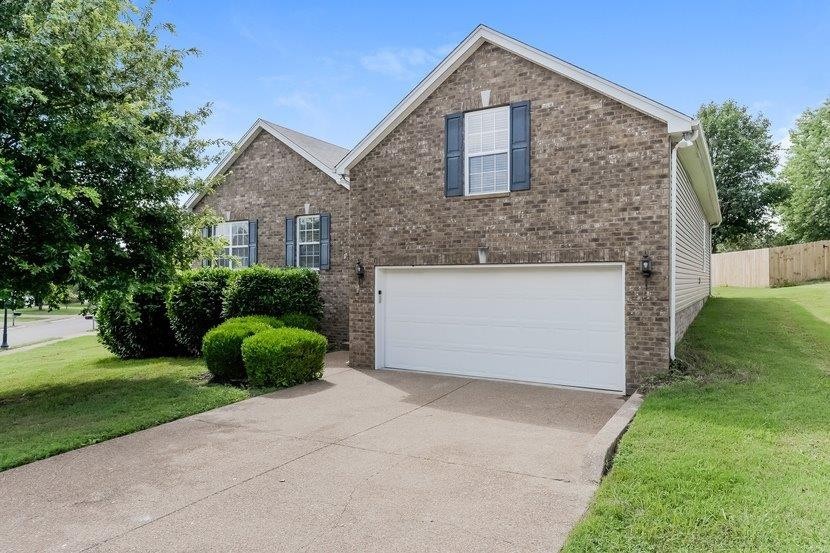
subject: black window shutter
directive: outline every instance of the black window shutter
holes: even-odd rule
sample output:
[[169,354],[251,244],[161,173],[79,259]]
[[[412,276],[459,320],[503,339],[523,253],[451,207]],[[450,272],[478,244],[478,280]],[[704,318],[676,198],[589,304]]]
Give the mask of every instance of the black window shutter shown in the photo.
[[464,189],[464,163],[463,140],[463,113],[456,113],[445,116],[445,196],[449,197],[462,196]]
[[258,239],[258,220],[248,221],[249,231],[248,237],[249,243],[248,247],[249,251],[248,261],[249,267],[258,263],[258,249],[257,245]]
[[[201,229],[201,234],[203,238],[210,238],[212,234],[212,227],[205,227]],[[204,259],[200,262],[202,267],[209,267],[212,262],[208,259]]]
[[320,236],[320,270],[330,270],[330,227],[331,217],[329,213],[321,213],[320,218],[320,227],[321,231]]
[[511,103],[510,110],[510,163],[511,167],[510,186],[510,191],[530,190],[530,101]]
[[285,217],[285,266],[295,266],[295,253],[296,249],[295,240],[295,217]]

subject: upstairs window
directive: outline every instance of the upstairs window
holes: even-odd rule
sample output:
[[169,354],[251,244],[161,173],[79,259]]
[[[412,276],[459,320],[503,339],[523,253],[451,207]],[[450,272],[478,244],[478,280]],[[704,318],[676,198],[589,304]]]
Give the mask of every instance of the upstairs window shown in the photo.
[[505,192],[510,190],[509,152],[510,148],[510,106],[475,111],[464,114],[465,184],[465,195],[472,195]]
[[224,238],[225,244],[222,252],[217,261],[217,265],[224,267],[237,268],[250,266],[249,245],[250,245],[249,226],[249,221],[234,221],[217,224],[214,228],[212,236]]
[[309,268],[319,269],[321,264],[321,219],[319,215],[297,216],[297,266]]

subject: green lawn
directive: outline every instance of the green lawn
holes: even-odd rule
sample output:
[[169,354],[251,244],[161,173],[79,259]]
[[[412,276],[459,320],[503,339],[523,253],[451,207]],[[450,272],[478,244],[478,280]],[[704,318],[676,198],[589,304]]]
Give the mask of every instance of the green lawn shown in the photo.
[[649,552],[677,551],[830,552],[830,282],[795,287],[772,289],[722,289],[710,300],[678,349],[678,355],[695,366],[690,375],[648,395],[620,446],[611,471],[604,481],[585,519],[573,532],[564,551],[624,551]]
[[0,354],[0,470],[12,467],[244,399],[261,391],[207,384],[204,362],[194,359],[166,358],[145,360],[123,361],[113,357],[91,335],[21,352]]

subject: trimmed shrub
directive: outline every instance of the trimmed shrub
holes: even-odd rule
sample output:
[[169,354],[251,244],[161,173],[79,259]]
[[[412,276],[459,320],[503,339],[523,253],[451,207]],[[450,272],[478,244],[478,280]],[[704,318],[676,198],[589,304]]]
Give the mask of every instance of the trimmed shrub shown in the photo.
[[272,328],[280,328],[285,326],[282,320],[278,317],[266,315],[251,315],[247,316],[235,317],[234,318],[227,320],[236,323],[263,323]]
[[235,272],[228,268],[217,267],[192,270],[182,273],[172,285],[167,301],[167,311],[173,333],[178,342],[192,355],[200,355],[203,338],[207,331],[221,323],[224,319],[222,309],[225,292]]
[[129,295],[117,292],[106,293],[100,299],[96,313],[99,340],[110,352],[123,359],[180,355],[183,351],[176,341],[170,326],[165,304],[166,290],[162,288],[157,290],[141,292]]
[[296,328],[318,332],[320,325],[317,319],[311,316],[300,313],[290,313],[282,316],[280,319],[286,327]]
[[288,386],[320,378],[324,367],[324,360],[328,345],[325,337],[315,332],[294,328],[280,328],[260,332],[244,340],[242,344],[242,356],[250,385],[257,387]]
[[274,317],[260,316],[231,318],[206,333],[203,339],[202,353],[208,370],[220,381],[237,380],[243,380],[246,375],[241,350],[242,343],[247,338],[263,331],[275,329],[282,326],[281,322]]
[[228,288],[225,296],[224,313],[226,317],[232,317],[248,315],[268,315],[281,316],[288,313],[300,313],[317,318],[322,317],[322,302],[320,298],[320,286],[318,273],[309,269],[289,268],[268,268],[260,266],[255,266],[238,271],[236,277]]

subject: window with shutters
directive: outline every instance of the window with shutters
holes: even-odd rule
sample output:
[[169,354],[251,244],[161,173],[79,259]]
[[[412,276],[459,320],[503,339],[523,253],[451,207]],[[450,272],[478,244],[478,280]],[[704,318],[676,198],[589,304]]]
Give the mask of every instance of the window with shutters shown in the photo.
[[250,265],[249,252],[249,221],[233,221],[217,224],[213,230],[213,236],[223,238],[225,243],[223,250],[217,261],[217,265],[225,267],[236,268],[247,267]]
[[481,110],[465,113],[464,120],[465,187],[465,195],[485,194],[510,191],[509,155],[510,141],[510,106]]
[[316,269],[320,269],[321,253],[321,219],[319,215],[297,216],[296,225],[297,255],[297,266]]

